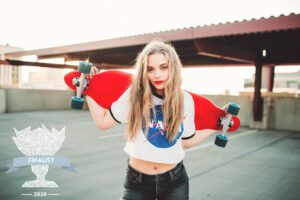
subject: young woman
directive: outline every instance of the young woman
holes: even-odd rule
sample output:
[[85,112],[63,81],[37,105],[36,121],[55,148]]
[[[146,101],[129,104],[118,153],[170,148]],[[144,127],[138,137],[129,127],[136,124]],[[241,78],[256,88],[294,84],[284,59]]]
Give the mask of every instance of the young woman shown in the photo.
[[[128,123],[126,132],[127,142],[124,149],[129,156],[128,168],[124,186],[125,190],[123,195],[123,199],[143,200],[145,199],[184,200],[189,198],[189,179],[182,161],[185,156],[184,149],[198,144],[215,131],[209,130],[200,132],[195,130],[194,119],[194,105],[192,96],[181,88],[182,83],[181,72],[182,65],[174,48],[169,44],[158,41],[152,41],[146,45],[137,57],[135,66],[136,72],[133,77],[131,86],[126,90],[116,102],[114,102],[109,110],[104,109],[96,103],[91,98],[87,97],[87,102],[92,116],[98,127],[102,130],[108,129],[119,123]],[[91,76],[97,72],[96,68],[92,68]]]

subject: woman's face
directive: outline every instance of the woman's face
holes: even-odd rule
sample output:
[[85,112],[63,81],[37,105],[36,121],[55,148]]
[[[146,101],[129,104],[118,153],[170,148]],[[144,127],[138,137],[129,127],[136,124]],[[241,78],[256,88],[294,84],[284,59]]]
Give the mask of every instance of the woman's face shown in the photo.
[[164,88],[167,81],[169,77],[169,73],[170,69],[169,64],[167,60],[163,54],[159,53],[157,54],[153,54],[149,56],[148,57],[148,63],[147,70],[148,78],[151,84],[156,90],[157,93],[161,95],[165,94],[164,93]]

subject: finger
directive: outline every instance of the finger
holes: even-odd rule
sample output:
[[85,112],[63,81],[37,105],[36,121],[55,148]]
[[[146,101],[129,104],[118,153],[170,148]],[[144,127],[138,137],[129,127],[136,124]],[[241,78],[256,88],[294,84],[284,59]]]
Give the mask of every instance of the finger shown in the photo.
[[96,74],[97,72],[97,70],[94,66],[91,71],[92,75]]
[[89,75],[92,76],[94,73],[93,68],[92,68]]
[[98,73],[98,70],[95,66],[94,68],[94,72],[95,74]]

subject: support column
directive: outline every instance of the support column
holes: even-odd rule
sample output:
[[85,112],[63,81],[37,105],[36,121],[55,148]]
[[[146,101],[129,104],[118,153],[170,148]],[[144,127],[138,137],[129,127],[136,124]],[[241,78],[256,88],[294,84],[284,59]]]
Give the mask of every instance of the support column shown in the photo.
[[253,120],[256,121],[262,121],[263,109],[263,100],[261,96],[261,88],[262,70],[262,65],[261,61],[257,61],[255,64],[256,71],[255,74],[255,86],[254,91],[253,108]]
[[268,92],[273,92],[274,82],[274,78],[275,66],[271,66],[269,69],[269,81],[267,89]]

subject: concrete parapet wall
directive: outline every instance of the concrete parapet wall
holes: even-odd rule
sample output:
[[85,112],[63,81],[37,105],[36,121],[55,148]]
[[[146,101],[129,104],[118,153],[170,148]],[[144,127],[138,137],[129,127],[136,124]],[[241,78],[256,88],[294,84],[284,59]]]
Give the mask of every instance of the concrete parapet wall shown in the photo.
[[289,96],[263,96],[263,118],[262,122],[256,122],[252,120],[252,111],[251,114],[251,121],[250,126],[251,128],[266,129],[288,130],[289,131],[300,131],[300,98]]
[[70,100],[73,95],[73,91],[53,90],[46,90],[26,89],[6,89],[6,112],[20,112],[25,111],[48,110],[63,110],[70,109]]
[[7,112],[6,111],[6,91],[4,89],[0,89],[0,114],[3,113]]
[[[241,107],[239,114],[242,126],[248,126],[253,128],[266,129],[274,129],[296,131],[300,131],[300,98],[286,96],[282,97],[278,96],[264,96],[263,115],[263,122],[254,122],[252,119],[252,97],[248,95],[244,96],[213,95],[212,95],[203,95],[208,98],[218,106],[221,107],[229,102],[234,102],[240,105]],[[62,90],[50,90],[16,89],[0,89],[0,113],[9,112],[35,111],[40,110],[66,110],[70,109],[70,100],[73,95],[74,97],[74,92],[69,90],[66,91]],[[83,109],[87,109],[86,104]]]
[[270,115],[271,119],[270,120],[272,128],[280,130],[285,130],[300,131],[300,98],[287,98],[275,97],[277,98],[272,98],[273,101],[271,105],[272,110],[272,114]]

